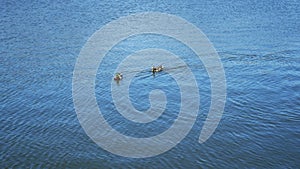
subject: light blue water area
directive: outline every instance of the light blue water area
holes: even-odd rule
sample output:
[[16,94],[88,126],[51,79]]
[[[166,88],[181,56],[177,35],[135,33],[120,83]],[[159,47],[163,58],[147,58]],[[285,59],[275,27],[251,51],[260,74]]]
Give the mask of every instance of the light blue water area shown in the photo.
[[[295,0],[279,1],[227,1],[214,0],[210,1],[113,1],[103,1],[99,2],[89,1],[46,1],[40,2],[0,1],[0,131],[0,168],[176,168],[299,168],[300,150],[300,12],[300,2]],[[190,133],[175,147],[167,152],[154,157],[142,159],[134,159],[117,156],[102,149],[86,135],[77,118],[73,103],[72,92],[72,79],[75,63],[82,47],[93,33],[109,22],[123,16],[146,11],[163,12],[179,16],[197,26],[205,33],[219,53],[226,74],[227,96],[224,114],[214,134],[203,144],[198,144],[198,138],[210,106],[210,81],[203,64],[191,49],[178,41],[169,37],[151,34],[130,37],[112,48],[101,63],[97,73],[95,92],[98,104],[105,118],[111,126],[122,134],[142,138],[156,135],[165,131],[173,124],[179,112],[181,99],[178,86],[173,78],[164,71],[154,76],[147,70],[137,73],[130,86],[129,98],[136,110],[145,111],[150,107],[149,94],[153,89],[160,89],[164,91],[169,101],[163,114],[153,122],[144,124],[132,122],[117,112],[111,96],[111,81],[119,62],[135,51],[150,48],[161,48],[171,51],[185,61],[191,69],[197,81],[201,98],[198,117]],[[170,70],[181,70],[175,64]]]

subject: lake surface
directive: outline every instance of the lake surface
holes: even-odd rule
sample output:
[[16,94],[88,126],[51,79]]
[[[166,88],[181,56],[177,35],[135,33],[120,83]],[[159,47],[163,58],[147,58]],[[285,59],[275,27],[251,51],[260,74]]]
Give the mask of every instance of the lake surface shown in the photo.
[[[300,2],[295,0],[281,1],[228,1],[215,0],[211,1],[184,1],[140,2],[106,1],[98,2],[88,1],[84,2],[70,1],[19,2],[7,1],[0,1],[0,97],[0,161],[0,168],[299,168],[300,148]],[[163,89],[169,101],[162,116],[155,121],[148,124],[138,124],[124,119],[115,108],[110,95],[110,85],[119,85],[111,82],[115,70],[122,59],[136,51],[148,48],[162,48],[181,56],[192,70],[198,84],[200,97],[200,107],[196,121],[188,135],[172,149],[160,155],[143,159],[121,157],[104,150],[91,140],[84,131],[80,124],[74,107],[72,95],[72,81],[74,66],[82,48],[92,34],[106,24],[120,17],[136,13],[151,11],[167,13],[181,17],[201,29],[209,39],[219,54],[226,75],[227,95],[223,116],[215,132],[206,142],[199,144],[198,138],[210,106],[210,81],[203,64],[190,49],[171,38],[155,35],[144,35],[131,37],[121,42],[108,53],[97,73],[95,95],[103,115],[112,127],[123,134],[134,137],[150,137],[165,131],[174,123],[180,108],[180,96],[179,89],[174,80],[164,71],[154,77],[147,71],[139,72],[131,82],[129,96],[132,104],[137,110],[144,111],[150,107],[149,94],[153,89]],[[180,70],[182,67],[175,65],[169,69]]]

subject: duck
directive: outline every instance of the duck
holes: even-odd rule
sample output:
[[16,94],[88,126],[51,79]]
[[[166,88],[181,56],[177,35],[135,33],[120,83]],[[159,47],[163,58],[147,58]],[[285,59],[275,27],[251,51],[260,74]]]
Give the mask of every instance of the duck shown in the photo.
[[123,76],[122,74],[118,72],[118,73],[115,74],[114,80],[118,81],[121,80],[122,80]]
[[161,65],[157,67],[152,66],[152,71],[151,69],[152,73],[159,72],[163,70],[163,66]]

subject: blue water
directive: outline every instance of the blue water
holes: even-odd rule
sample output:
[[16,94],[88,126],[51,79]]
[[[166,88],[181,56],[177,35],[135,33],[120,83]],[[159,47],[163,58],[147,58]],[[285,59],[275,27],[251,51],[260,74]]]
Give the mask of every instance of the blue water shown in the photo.
[[[0,8],[0,97],[0,168],[169,168],[299,168],[300,150],[300,18],[300,2],[295,0],[281,1],[228,1],[215,0],[211,1],[180,1],[140,2],[106,1],[98,2],[88,1],[84,2],[70,1],[65,2],[51,1],[37,2],[15,1],[0,1]],[[208,37],[218,52],[225,70],[227,86],[227,98],[223,117],[214,134],[203,144],[198,144],[198,137],[210,105],[210,84],[208,76],[202,64],[189,49],[168,38],[151,35],[131,38],[119,44],[108,54],[116,56],[115,60],[104,60],[103,65],[106,71],[98,71],[95,91],[98,103],[109,123],[118,131],[129,136],[143,137],[156,135],[168,129],[176,119],[179,107],[178,88],[172,78],[164,73],[156,77],[141,71],[132,82],[130,89],[130,98],[136,108],[141,111],[149,108],[148,93],[154,88],[159,88],[165,91],[170,102],[166,105],[166,111],[163,116],[148,125],[139,125],[122,118],[116,111],[108,96],[110,83],[115,64],[119,63],[119,59],[135,51],[149,47],[159,47],[170,50],[183,58],[193,70],[198,83],[201,97],[199,114],[196,123],[186,138],[170,151],[154,157],[142,159],[125,158],[109,153],[98,146],[86,135],[77,118],[72,99],[72,79],[75,63],[81,49],[91,35],[105,24],[122,16],[147,11],[163,12],[179,16],[200,28]]]

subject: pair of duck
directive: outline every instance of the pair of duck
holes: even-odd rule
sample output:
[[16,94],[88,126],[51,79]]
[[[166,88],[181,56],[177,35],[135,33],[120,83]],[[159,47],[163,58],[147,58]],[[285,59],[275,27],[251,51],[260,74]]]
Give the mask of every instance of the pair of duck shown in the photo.
[[[153,74],[156,74],[154,73],[159,72],[163,70],[163,66],[161,65],[157,67],[152,66],[152,69],[151,70]],[[121,73],[116,73],[114,79],[115,80],[117,81],[122,80],[123,76]]]

